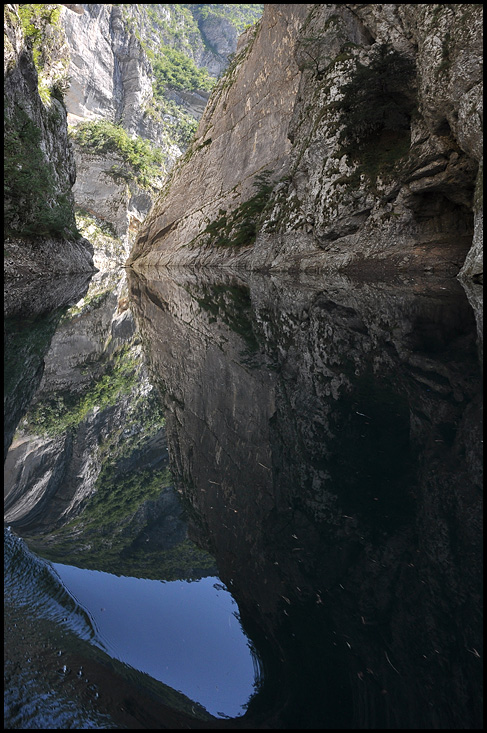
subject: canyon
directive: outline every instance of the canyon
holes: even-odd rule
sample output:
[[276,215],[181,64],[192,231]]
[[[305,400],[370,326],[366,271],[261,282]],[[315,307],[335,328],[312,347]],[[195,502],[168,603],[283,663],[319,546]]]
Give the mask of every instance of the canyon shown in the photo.
[[[236,57],[212,93],[191,146],[172,171],[164,191],[143,224],[127,263],[138,272],[149,272],[152,267],[181,265],[238,267],[259,271],[350,269],[377,274],[399,270],[450,274],[479,281],[482,277],[482,75],[482,35],[481,8],[473,5],[267,5],[260,23],[241,37]],[[256,200],[265,173],[267,186],[265,199]],[[241,230],[250,232],[246,242]]]

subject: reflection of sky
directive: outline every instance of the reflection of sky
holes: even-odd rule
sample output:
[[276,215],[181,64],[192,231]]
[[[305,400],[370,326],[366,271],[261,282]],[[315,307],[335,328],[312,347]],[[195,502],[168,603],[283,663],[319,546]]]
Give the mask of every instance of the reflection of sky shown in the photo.
[[106,573],[53,563],[55,569],[67,589],[90,614],[97,630],[99,642],[110,655],[170,686],[200,703],[213,715],[237,716],[243,714],[242,706],[246,703],[254,690],[254,664],[247,640],[235,615],[238,608],[230,593],[223,589],[218,578],[207,577],[195,582],[178,581],[168,582],[130,577],[120,577]]

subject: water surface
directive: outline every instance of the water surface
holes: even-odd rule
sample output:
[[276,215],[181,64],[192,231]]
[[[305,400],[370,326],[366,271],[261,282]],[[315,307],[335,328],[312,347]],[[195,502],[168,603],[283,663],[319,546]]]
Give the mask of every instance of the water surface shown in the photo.
[[[7,538],[23,537],[27,546],[8,539],[8,713],[9,727],[36,727],[44,714],[18,695],[26,677],[54,692],[60,710],[66,694],[77,712],[63,727],[464,728],[481,728],[481,593],[482,387],[476,315],[457,280],[352,281],[345,277],[199,274],[186,271],[144,277],[98,274],[86,295],[47,324],[17,320],[15,325],[47,337],[22,340],[23,355],[36,342],[37,356],[16,361],[8,399],[18,410],[7,416],[11,438],[5,464]],[[18,628],[34,637],[28,663],[21,659],[25,647],[15,641]],[[63,678],[58,651],[72,673]]]

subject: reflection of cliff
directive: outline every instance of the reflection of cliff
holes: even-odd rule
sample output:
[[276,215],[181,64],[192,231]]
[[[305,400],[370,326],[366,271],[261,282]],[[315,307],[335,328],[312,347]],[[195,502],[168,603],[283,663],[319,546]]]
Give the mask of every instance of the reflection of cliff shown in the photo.
[[[200,577],[214,562],[189,542],[182,508],[173,488],[168,465],[163,414],[148,381],[132,316],[127,306],[126,290],[120,273],[109,272],[95,276],[87,295],[52,324],[50,346],[44,357],[43,369],[24,409],[23,416],[5,461],[5,521],[29,540],[30,546],[50,560],[113,572],[161,578]],[[32,332],[39,341],[42,331]]]
[[27,283],[11,282],[4,292],[4,419],[4,461],[19,421],[26,410],[41,380],[44,367],[43,359],[62,313],[62,309],[75,302],[86,293],[88,282],[86,274],[63,278],[63,280],[31,280]]
[[[474,315],[458,284],[428,280],[428,285],[352,283],[344,278],[327,279],[288,280],[251,276],[248,284],[228,277],[225,282],[185,275],[149,282],[129,275],[132,307],[166,410],[168,444],[175,481],[191,508],[194,536],[216,556],[220,575],[238,601],[243,620],[263,656],[267,685],[250,705],[246,719],[281,727],[299,727],[304,714],[311,727],[404,728],[480,727],[481,572],[480,555],[481,521],[480,385]],[[258,699],[266,698],[274,713],[263,713]]]

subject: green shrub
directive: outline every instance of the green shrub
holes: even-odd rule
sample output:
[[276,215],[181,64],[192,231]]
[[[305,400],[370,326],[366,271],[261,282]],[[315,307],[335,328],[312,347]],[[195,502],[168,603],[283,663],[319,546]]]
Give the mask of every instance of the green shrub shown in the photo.
[[206,68],[199,69],[191,58],[182,51],[163,45],[158,55],[154,57],[153,63],[154,83],[154,97],[162,98],[167,87],[178,90],[194,91],[199,89],[210,91],[216,80],[210,76]]
[[121,125],[115,124],[106,120],[84,121],[69,131],[70,135],[75,142],[87,149],[99,154],[110,153],[118,154],[123,160],[127,168],[113,170],[113,174],[127,180],[135,180],[142,188],[150,188],[152,184],[152,179],[161,175],[161,171],[164,161],[162,150],[152,145],[141,137],[132,138]]
[[18,9],[23,34],[32,49],[33,60],[38,73],[38,83],[40,96],[44,104],[48,104],[51,94],[64,104],[64,94],[69,84],[67,74],[69,63],[68,54],[62,55],[65,38],[60,22],[61,5],[57,4],[19,4]]
[[206,243],[218,247],[225,246],[239,247],[252,244],[256,238],[259,219],[267,204],[273,188],[271,180],[272,171],[266,170],[256,176],[254,182],[255,194],[229,214],[220,208],[218,218],[212,222],[203,230],[202,235],[207,235]]
[[68,192],[59,195],[56,190],[53,165],[47,161],[40,146],[41,132],[22,108],[18,106],[11,117],[6,116],[4,122],[5,139],[4,146],[4,235],[33,237],[50,236],[57,238],[79,236],[76,227],[72,202]]
[[264,6],[263,4],[214,4],[200,5],[192,4],[188,6],[195,17],[202,20],[212,17],[220,19],[225,19],[231,22],[239,33],[240,33],[261,18]]

